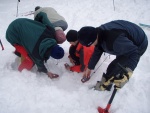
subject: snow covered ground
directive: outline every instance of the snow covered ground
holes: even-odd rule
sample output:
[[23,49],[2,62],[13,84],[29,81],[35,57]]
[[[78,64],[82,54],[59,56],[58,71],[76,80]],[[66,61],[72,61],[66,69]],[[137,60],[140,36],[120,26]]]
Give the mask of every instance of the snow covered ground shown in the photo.
[[[85,83],[81,83],[82,73],[73,73],[65,70],[64,63],[69,63],[69,60],[67,59],[69,47],[70,46],[67,41],[61,45],[65,51],[65,57],[59,61],[52,59],[48,60],[47,66],[49,70],[56,73],[61,76],[57,79],[53,80],[49,79],[46,75],[42,74],[36,72],[36,67],[33,68],[31,72],[25,70],[21,73],[17,71],[17,67],[19,63],[19,59],[13,54],[14,48],[6,41],[5,37],[5,33],[8,26],[14,19],[19,18],[28,18],[33,19],[33,15],[27,16],[22,16],[23,13],[34,10],[35,6],[39,6],[39,5],[43,7],[47,6],[55,8],[60,14],[64,16],[67,21],[69,26],[65,33],[71,29],[79,30],[81,27],[89,25],[95,27],[99,26],[104,23],[108,22],[112,20],[122,19],[127,20],[133,22],[137,24],[141,23],[150,24],[150,0],[115,0],[115,8],[113,5],[113,0],[69,0],[23,0],[19,3],[18,12],[20,16],[16,17],[17,9],[17,0],[0,0],[0,38],[3,43],[5,50],[0,52],[0,113],[98,113],[97,108],[99,106],[105,108],[113,90],[110,92],[102,92],[96,91],[89,89],[90,86],[96,83],[96,81],[101,79],[102,74],[106,69],[109,63],[113,60],[114,56],[107,57],[108,54],[103,55],[96,67],[100,66],[98,70],[94,73],[89,81]],[[150,69],[149,71],[150,63],[150,46],[149,45],[146,53],[142,56],[138,65],[134,72],[133,76],[127,84],[120,90],[117,93],[110,109],[110,113],[150,113],[150,83]],[[148,40],[150,40],[150,28],[142,27],[148,37]]]

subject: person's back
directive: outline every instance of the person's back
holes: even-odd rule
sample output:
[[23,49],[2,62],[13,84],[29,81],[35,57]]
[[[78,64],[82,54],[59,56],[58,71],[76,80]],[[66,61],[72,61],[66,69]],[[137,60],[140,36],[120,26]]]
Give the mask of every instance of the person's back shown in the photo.
[[[108,66],[106,71],[106,75],[105,72],[102,76],[101,82],[97,84],[96,90],[104,91],[105,90],[110,90],[113,82],[115,84],[117,89],[119,89],[123,87],[128,81],[132,75],[141,57],[147,49],[148,43],[147,37],[143,30],[140,27],[133,23],[128,21],[122,20],[115,20],[102,25],[101,26],[97,28],[90,26],[86,26],[81,28],[78,33],[79,33],[79,39],[78,37],[79,42],[85,46],[91,46],[93,43],[96,47],[88,65],[88,68],[84,75],[86,79],[90,76],[91,72],[95,67],[101,56],[103,52],[106,52],[113,55],[116,55],[116,57]],[[126,72],[122,71],[126,70]]]
[[[29,19],[21,18],[19,19],[17,19],[12,22],[9,26],[6,32],[6,38],[12,45],[17,43],[18,44],[23,46],[27,49],[29,54],[31,54],[36,44],[40,37],[41,38],[46,38],[45,36],[49,37],[50,38],[54,39],[55,36],[54,35],[55,31],[53,27],[51,27],[51,30],[47,28],[44,24],[42,24],[39,22],[34,21]],[[16,33],[13,32],[15,31]],[[27,32],[24,32],[25,31]],[[29,43],[26,43],[27,42]]]
[[51,57],[52,57],[56,59],[61,59],[64,55],[64,50],[58,45],[57,44],[55,38],[55,29],[51,26],[47,27],[47,26],[39,22],[37,22],[33,20],[22,18],[21,19],[17,19],[10,24],[6,32],[6,38],[11,44],[11,45],[15,47],[17,53],[16,55],[22,58],[23,58],[19,67],[18,68],[19,71],[23,71],[21,70],[26,69],[30,70],[34,64],[36,64],[39,72],[43,72],[47,74],[50,78],[56,78],[60,76],[56,74],[51,73],[53,72],[48,71],[44,64],[44,60],[45,62]]
[[36,19],[38,14],[42,12],[43,13],[45,13],[48,19],[54,26],[55,27],[60,27],[64,30],[66,30],[68,26],[68,25],[64,17],[59,14],[58,13],[54,8],[50,7],[40,7],[39,9],[35,11],[34,16],[35,21]]
[[[122,32],[120,33],[124,32],[127,36],[129,38],[138,46],[140,46],[144,40],[143,41],[144,36],[145,38],[146,36],[144,32],[140,27],[133,23],[128,21],[122,20],[114,20],[116,21],[112,21],[102,25],[99,27],[103,30],[111,30],[115,31],[116,29],[116,32]],[[141,38],[142,36],[143,38]]]

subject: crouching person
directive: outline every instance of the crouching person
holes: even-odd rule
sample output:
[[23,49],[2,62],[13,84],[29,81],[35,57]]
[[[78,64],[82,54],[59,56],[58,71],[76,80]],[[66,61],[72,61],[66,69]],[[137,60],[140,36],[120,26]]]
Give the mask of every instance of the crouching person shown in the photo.
[[55,30],[52,25],[49,27],[39,22],[32,20],[23,18],[21,19],[17,19],[12,22],[8,27],[7,31],[6,32],[6,38],[10,44],[16,48],[14,49],[16,49],[14,53],[22,59],[20,66],[18,68],[19,71],[21,71],[24,69],[31,70],[34,64],[36,64],[39,72],[43,72],[47,74],[51,79],[59,77],[59,75],[53,73],[48,71],[45,66],[44,64],[44,60],[45,62],[51,57],[52,57],[56,59],[61,59],[64,55],[64,49],[57,45],[57,43],[55,39]]
[[[100,82],[97,84],[96,89],[102,91],[106,90],[110,90],[113,83],[114,83],[117,89],[119,89],[123,87],[128,81],[132,75],[133,72],[137,66],[139,61],[141,57],[147,49],[148,43],[147,37],[143,30],[140,27],[133,23],[123,20],[117,20],[101,25],[102,26],[96,28],[88,26],[81,28],[79,32],[78,31],[79,37],[79,42],[85,46],[89,46],[94,43],[95,47],[94,53],[93,54],[89,62],[88,67],[85,73],[83,75],[87,77],[91,75],[91,70],[95,68],[95,66],[101,57],[102,53],[105,52],[114,55],[116,55],[116,59],[113,60],[109,65],[107,69],[106,74],[104,73]],[[123,69],[125,68],[126,72],[124,72]],[[121,66],[117,66],[120,64]],[[121,65],[123,68],[122,70]]]
[[54,26],[55,30],[56,40],[58,44],[63,44],[61,43],[65,42],[66,38],[64,31],[67,29],[68,25],[64,17],[59,14],[54,8],[50,7],[43,7],[37,6],[36,8],[35,6],[34,19],[34,20],[40,22],[44,24],[47,24],[49,27],[49,24],[52,24]]
[[[78,32],[75,30],[72,30],[68,31],[68,32],[66,36],[67,40],[71,45],[69,49],[69,55],[68,57],[70,61],[72,64],[72,66],[70,66],[67,64],[65,64],[65,68],[68,70],[76,72],[84,72],[87,68],[89,60],[90,59],[92,55],[94,50],[94,46],[87,47],[80,44],[78,40]],[[80,81],[85,82],[91,78],[85,79],[84,78]]]

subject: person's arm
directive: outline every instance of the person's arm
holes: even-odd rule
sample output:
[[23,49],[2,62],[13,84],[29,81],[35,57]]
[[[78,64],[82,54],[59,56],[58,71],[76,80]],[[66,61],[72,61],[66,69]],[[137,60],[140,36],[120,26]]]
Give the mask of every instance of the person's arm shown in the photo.
[[92,57],[91,57],[89,62],[88,65],[88,69],[93,70],[98,62],[103,52],[102,50],[101,50],[97,47],[95,47],[94,50]]
[[35,62],[37,66],[39,72],[48,73],[48,71],[44,64],[44,62],[40,60],[36,60]]
[[42,12],[41,12],[37,14],[34,20],[42,23],[49,26],[54,28],[54,27],[48,18],[46,13]]
[[[95,47],[94,52],[91,58],[90,59],[89,64],[88,62],[88,67],[85,72],[84,71],[83,78],[82,79],[86,81],[89,80],[91,72],[91,69],[92,71],[95,67],[101,56],[103,52],[102,50],[97,47]],[[81,81],[82,81],[82,80],[81,79]]]
[[53,73],[47,70],[47,69],[44,64],[44,62],[40,61],[36,64],[38,68],[39,73],[40,72],[42,72],[48,75],[48,77],[52,78],[51,79],[59,77],[59,75]]

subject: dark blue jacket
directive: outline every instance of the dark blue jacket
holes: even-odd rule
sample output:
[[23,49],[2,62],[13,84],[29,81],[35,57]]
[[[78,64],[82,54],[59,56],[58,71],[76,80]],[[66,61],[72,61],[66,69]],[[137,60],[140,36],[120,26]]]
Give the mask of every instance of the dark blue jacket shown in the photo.
[[139,61],[140,57],[145,51],[148,45],[148,42],[147,37],[144,32],[140,27],[133,23],[127,21],[121,20],[117,20],[115,21],[114,21],[104,24],[97,28],[98,30],[98,44],[97,44],[92,57],[89,63],[88,68],[90,69],[94,69],[102,54],[104,52],[114,55],[119,56],[125,56],[128,58],[127,65],[125,65],[133,70],[135,69]]

